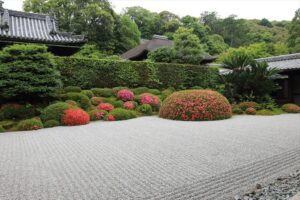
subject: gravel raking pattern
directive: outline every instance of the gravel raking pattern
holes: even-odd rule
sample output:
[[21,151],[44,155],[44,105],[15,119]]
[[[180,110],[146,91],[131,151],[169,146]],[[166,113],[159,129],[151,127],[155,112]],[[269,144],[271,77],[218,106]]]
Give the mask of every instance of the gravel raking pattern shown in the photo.
[[257,183],[261,184],[281,175],[300,168],[300,115],[282,115],[271,117],[247,116],[235,117],[229,120],[206,122],[182,122],[160,119],[156,117],[145,117],[126,121],[112,122],[96,122],[85,126],[71,127],[60,127],[29,132],[9,133],[0,134],[0,200],[65,200],[82,199],[86,200],[111,199],[143,199],[147,200],[166,199],[178,200],[195,199],[206,200],[231,199],[236,194],[242,194],[246,192]]

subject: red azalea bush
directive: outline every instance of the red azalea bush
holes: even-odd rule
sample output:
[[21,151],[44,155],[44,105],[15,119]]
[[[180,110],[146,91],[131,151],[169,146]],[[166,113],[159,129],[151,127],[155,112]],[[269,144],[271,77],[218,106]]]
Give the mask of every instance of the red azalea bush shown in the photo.
[[212,120],[218,120],[230,118],[232,114],[231,106],[228,101],[224,96],[217,92],[210,90],[185,90],[184,91],[180,91],[174,93],[168,97],[166,99],[163,103],[160,109],[159,116],[163,118],[171,119],[176,120],[193,121]]
[[109,121],[115,121],[115,117],[113,115],[109,114],[108,116],[107,114],[106,120]]
[[300,107],[298,105],[294,104],[285,104],[282,106],[282,110],[288,113],[300,113]]
[[127,101],[129,102],[125,102],[123,105],[124,108],[130,110],[131,110],[135,109],[136,105],[135,106],[135,102],[131,101]]
[[62,124],[69,126],[80,125],[88,124],[90,121],[90,116],[84,110],[77,108],[72,108],[64,111],[64,114],[62,118]]
[[244,111],[245,111],[249,108],[255,108],[253,109],[257,108],[258,104],[255,102],[241,102],[240,104],[239,102],[239,107]]
[[140,100],[139,98],[140,104],[144,105],[142,104],[148,104],[152,106],[159,106],[160,104],[160,99],[156,96],[152,94],[148,93],[144,93],[140,95]]
[[127,89],[123,89],[119,91],[118,90],[117,97],[117,98],[125,102],[128,101],[132,101],[134,98],[134,93],[131,91]]
[[108,112],[112,111],[114,108],[114,106],[108,103],[101,103],[96,107],[100,110],[104,110]]
[[252,115],[256,115],[256,109],[251,107],[249,108],[247,108],[245,112],[247,113],[245,114]]

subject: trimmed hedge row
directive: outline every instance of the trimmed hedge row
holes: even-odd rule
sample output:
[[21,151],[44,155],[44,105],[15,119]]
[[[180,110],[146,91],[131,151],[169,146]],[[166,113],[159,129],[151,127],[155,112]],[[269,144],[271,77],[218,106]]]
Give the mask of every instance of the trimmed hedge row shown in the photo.
[[75,85],[85,89],[90,88],[100,88],[121,86],[132,87],[169,88],[167,87],[182,88],[190,88],[194,86],[199,86],[203,88],[215,88],[218,81],[218,69],[214,68],[210,68],[203,66],[189,65],[166,63],[158,63],[138,61],[137,62],[120,60],[106,60],[88,59],[65,57],[56,57],[56,63],[59,70],[60,70],[64,86],[70,86]]

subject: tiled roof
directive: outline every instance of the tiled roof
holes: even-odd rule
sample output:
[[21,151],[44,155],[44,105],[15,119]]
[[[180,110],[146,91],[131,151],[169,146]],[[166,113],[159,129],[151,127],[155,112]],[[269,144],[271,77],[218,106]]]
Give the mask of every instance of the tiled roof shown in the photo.
[[259,61],[266,61],[271,68],[276,68],[282,70],[291,70],[300,69],[300,53],[296,53],[296,54],[283,55],[279,56],[270,57],[258,59],[255,60]]
[[[152,39],[150,40],[142,40],[139,46],[129,50],[120,56],[125,59],[133,59],[140,56],[141,55],[146,52],[150,52],[155,50],[161,47],[172,47],[173,45],[173,41],[169,40],[166,36],[154,35]],[[216,56],[212,56],[207,53],[205,53],[202,61],[203,63],[210,62],[211,62],[217,59],[217,57]]]
[[165,37],[154,35],[152,39],[153,40],[142,40],[142,43],[138,46],[128,51],[121,55],[122,58],[127,59],[131,59],[139,56],[145,52],[146,51],[151,52],[149,51],[153,51],[161,47],[169,47],[173,46],[173,42],[167,38]]
[[9,41],[16,42],[14,41],[25,42],[33,42],[51,44],[60,44],[77,45],[82,44],[86,41],[82,35],[76,36],[69,33],[59,32],[54,18],[47,15],[36,14],[17,11],[9,10],[0,7],[0,41]]

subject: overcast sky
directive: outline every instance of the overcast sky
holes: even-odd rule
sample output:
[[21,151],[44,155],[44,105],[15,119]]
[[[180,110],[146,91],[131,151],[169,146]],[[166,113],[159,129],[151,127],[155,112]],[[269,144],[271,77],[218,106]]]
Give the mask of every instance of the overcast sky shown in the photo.
[[[120,14],[124,8],[132,6],[141,6],[152,11],[159,12],[165,10],[172,12],[181,16],[187,15],[198,16],[204,11],[217,11],[221,17],[225,17],[231,14],[236,14],[240,18],[253,19],[257,19],[266,18],[270,20],[291,20],[293,17],[295,12],[300,6],[300,0],[109,0],[111,1],[116,12]],[[23,0],[4,0],[4,7],[15,10],[22,10],[22,4]]]

